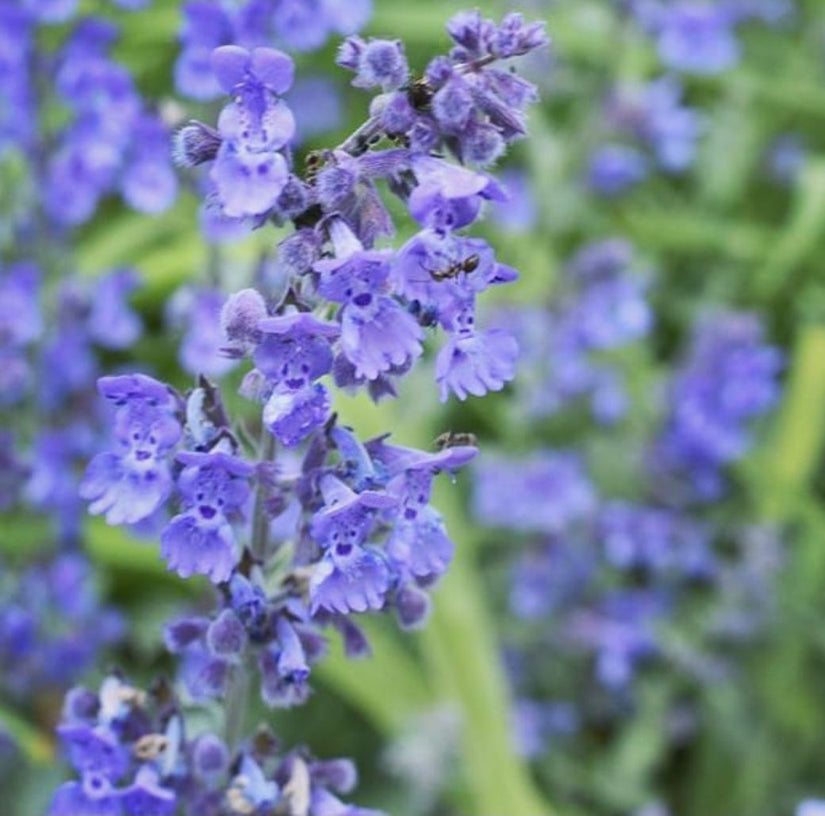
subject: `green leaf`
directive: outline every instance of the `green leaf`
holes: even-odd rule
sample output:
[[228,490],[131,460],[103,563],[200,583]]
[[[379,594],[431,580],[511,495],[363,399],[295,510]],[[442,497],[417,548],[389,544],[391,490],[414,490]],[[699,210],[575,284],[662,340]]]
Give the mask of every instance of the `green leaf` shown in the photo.
[[753,485],[763,516],[772,519],[785,519],[792,515],[799,499],[806,493],[825,444],[825,333],[825,325],[810,324],[802,327],[798,334],[790,366],[790,372],[783,401],[767,446],[755,454],[745,466],[746,472]]
[[818,159],[808,163],[799,175],[792,212],[786,225],[772,244],[762,267],[756,271],[753,283],[753,289],[756,299],[762,302],[770,302],[782,291],[786,291],[793,285],[799,285],[799,268],[811,255],[825,231],[825,160]]
[[323,683],[357,707],[373,724],[377,729],[390,736],[398,733],[418,713],[427,709],[432,703],[432,695],[421,667],[408,650],[404,649],[397,638],[378,621],[367,618],[358,622],[365,630],[373,651],[372,657],[361,660],[347,659],[339,645],[335,645],[315,670]]
[[39,766],[48,765],[54,762],[55,747],[51,738],[14,712],[4,706],[0,705],[0,729],[8,733],[29,761]]

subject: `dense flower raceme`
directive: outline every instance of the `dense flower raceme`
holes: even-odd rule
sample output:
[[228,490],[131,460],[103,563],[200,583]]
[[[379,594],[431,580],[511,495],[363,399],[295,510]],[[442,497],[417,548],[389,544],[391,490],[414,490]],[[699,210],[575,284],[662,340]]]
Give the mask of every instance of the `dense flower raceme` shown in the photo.
[[[500,156],[506,144],[525,133],[523,108],[535,98],[534,86],[494,66],[495,61],[531,51],[546,42],[539,26],[525,24],[519,15],[508,15],[499,27],[475,14],[459,14],[447,26],[456,45],[450,56],[434,59],[421,80],[412,81],[403,50],[397,41],[348,39],[341,49],[338,62],[356,73],[354,85],[382,88],[369,121],[339,148],[319,154],[304,181],[293,173],[288,145],[296,127],[293,116],[281,96],[293,82],[293,61],[277,50],[258,48],[250,52],[229,45],[215,50],[211,62],[219,84],[234,100],[222,110],[216,131],[195,121],[178,132],[177,153],[183,164],[211,163],[209,178],[214,189],[206,201],[207,211],[219,211],[220,219],[257,223],[290,219],[300,227],[279,246],[279,262],[298,285],[305,305],[314,309],[336,303],[340,333],[334,364],[336,382],[343,387],[367,383],[374,396],[393,392],[392,382],[422,353],[423,327],[440,326],[449,336],[436,361],[436,375],[443,400],[452,392],[461,399],[499,389],[513,376],[516,351],[514,339],[503,330],[478,330],[475,321],[476,296],[488,287],[514,280],[515,271],[497,262],[490,246],[484,240],[465,237],[458,231],[478,218],[483,202],[507,195],[490,175],[454,164],[433,153],[447,150],[466,163],[486,166]],[[373,249],[376,238],[393,234],[393,224],[375,185],[382,178],[401,197],[422,229],[397,252]],[[395,143],[383,149],[376,148],[383,137]],[[320,406],[321,395],[316,387],[313,405]]]
[[243,816],[247,814],[298,816],[376,816],[376,812],[345,804],[336,795],[349,793],[356,783],[356,770],[347,759],[317,760],[304,750],[282,751],[275,736],[264,728],[234,747],[212,732],[190,733],[186,716],[169,686],[160,681],[148,693],[131,685],[115,674],[105,678],[98,693],[77,686],[67,695],[57,735],[81,780],[66,782],[57,789],[49,810],[50,816],[149,814],[156,816],[187,814],[194,816]]
[[[439,514],[427,503],[434,474],[454,470],[473,458],[475,447],[459,446],[432,453],[397,447],[382,438],[363,444],[325,412],[323,427],[315,427],[315,416],[329,405],[322,386],[311,381],[318,368],[303,371],[318,356],[331,366],[331,352],[323,345],[325,325],[305,314],[260,319],[262,330],[301,323],[308,334],[295,333],[278,359],[289,364],[252,372],[259,388],[274,389],[263,410],[264,425],[276,435],[309,424],[313,429],[303,456],[287,450],[273,459],[251,463],[241,458],[215,391],[205,382],[184,400],[163,384],[142,375],[102,378],[100,392],[115,405],[115,450],[98,455],[90,464],[82,489],[93,513],[104,513],[111,524],[134,524],[160,514],[171,500],[178,511],[161,529],[161,553],[168,567],[184,577],[203,573],[222,588],[221,608],[213,618],[188,618],[169,625],[166,645],[182,655],[183,677],[193,698],[222,695],[234,669],[253,652],[262,673],[262,696],[271,705],[291,705],[306,698],[310,663],[322,655],[325,645],[317,626],[333,625],[342,632],[349,652],[360,653],[367,647],[357,627],[345,617],[352,612],[394,610],[402,626],[417,626],[429,610],[425,590],[446,570],[453,549]],[[285,425],[268,422],[269,405],[285,402],[294,405]],[[253,487],[258,496],[256,513],[264,515],[263,543],[254,541],[258,528],[250,522]],[[266,349],[272,337],[262,331],[260,349]],[[269,370],[278,372],[267,385]]]
[[514,383],[518,409],[533,419],[557,414],[572,403],[586,401],[593,417],[603,423],[613,423],[625,415],[628,399],[620,369],[610,362],[608,355],[643,339],[651,329],[653,318],[647,296],[651,275],[641,267],[630,245],[618,238],[593,243],[575,255],[566,266],[560,293],[549,310],[536,307],[512,307],[497,312],[496,323],[515,332],[520,349],[518,374]]
[[[180,657],[181,680],[193,700],[230,695],[253,666],[259,672],[261,697],[270,706],[291,706],[307,699],[310,666],[325,653],[324,627],[339,630],[349,656],[365,655],[370,648],[352,613],[393,611],[403,629],[421,625],[429,609],[428,590],[445,571],[454,551],[441,517],[428,501],[435,474],[455,471],[475,456],[476,449],[452,439],[433,452],[395,446],[384,436],[363,443],[333,414],[331,388],[364,389],[375,399],[395,394],[395,383],[421,356],[425,328],[439,324],[449,335],[435,365],[442,398],[453,392],[460,398],[499,389],[513,376],[516,343],[506,331],[475,329],[475,296],[490,286],[513,280],[515,271],[497,262],[489,244],[458,232],[478,217],[484,201],[505,195],[491,175],[447,161],[439,152],[447,150],[462,161],[485,165],[497,158],[506,143],[524,134],[523,109],[535,96],[531,85],[492,65],[545,44],[541,28],[510,14],[499,27],[475,14],[461,14],[448,25],[456,46],[451,56],[434,60],[424,78],[412,83],[400,42],[352,38],[343,45],[338,62],[357,73],[353,84],[383,89],[368,122],[340,147],[319,155],[303,180],[294,171],[289,145],[296,123],[282,96],[294,82],[291,58],[271,48],[219,47],[210,58],[217,83],[233,99],[221,112],[216,130],[194,121],[180,131],[175,149],[185,164],[211,163],[205,211],[214,224],[255,226],[291,220],[297,229],[280,244],[274,276],[285,283],[267,299],[253,288],[229,297],[220,312],[224,358],[251,357],[255,367],[243,378],[240,393],[260,406],[261,443],[242,449],[240,428],[225,412],[218,389],[202,376],[186,396],[143,374],[102,377],[98,389],[113,411],[112,447],[91,460],[80,491],[93,514],[105,515],[107,523],[160,528],[161,557],[179,576],[205,575],[218,587],[219,603],[212,614],[173,621],[166,628],[166,646]],[[216,298],[202,291],[170,311],[187,323],[183,365],[218,374],[213,330],[202,339],[198,326],[215,318]],[[398,251],[374,248],[377,237],[392,235],[393,225],[375,186],[380,178],[403,200],[422,230]],[[102,785],[119,784],[116,809],[138,812],[126,793],[139,784],[169,802],[157,768],[137,771],[118,764]],[[63,787],[55,812],[68,812],[91,785],[81,759],[74,761],[85,781]],[[267,813],[271,807],[254,799],[252,807],[230,790],[229,805]],[[317,813],[350,812],[324,792]],[[305,794],[296,812],[310,813]],[[394,144],[374,150],[384,136]]]
[[751,448],[751,421],[771,410],[780,396],[778,376],[782,368],[782,356],[778,349],[765,343],[763,328],[755,315],[739,313],[709,314],[697,327],[689,357],[671,385],[669,417],[651,457],[651,468],[669,491],[683,494],[685,500],[708,501],[719,497],[726,488],[725,467],[740,458]]
[[[52,221],[67,228],[89,221],[103,197],[117,191],[131,209],[156,214],[171,205],[177,193],[177,182],[166,147],[168,137],[164,125],[141,98],[128,71],[108,55],[118,31],[112,23],[93,17],[80,18],[56,51],[43,52],[37,26],[71,16],[75,3],[12,3],[0,13],[0,43],[9,43],[0,60],[0,133],[0,154],[13,148],[28,159],[34,180],[30,193],[35,209],[42,208]],[[51,109],[62,109],[58,127],[48,131],[35,125]],[[30,213],[21,217],[21,229],[31,230]],[[45,13],[48,6],[56,15]]]
[[30,704],[39,696],[60,693],[81,678],[95,663],[101,650],[119,640],[125,632],[125,623],[116,611],[103,606],[91,566],[79,553],[65,553],[17,572],[4,565],[0,583],[0,684],[4,696],[18,706]]
[[[0,269],[0,357],[3,361],[0,413],[4,420],[3,454],[0,458],[0,478],[4,486],[2,502],[7,508],[19,503],[55,520],[56,541],[69,544],[78,542],[82,517],[82,503],[77,493],[83,465],[100,443],[100,427],[97,417],[95,383],[100,371],[100,353],[126,349],[138,339],[143,329],[141,320],[127,302],[139,279],[134,270],[116,270],[93,281],[68,278],[46,294],[44,276],[35,265],[19,263]],[[33,415],[37,418],[36,428],[23,420]]]
[[[490,528],[515,530],[528,544],[512,567],[509,601],[510,613],[527,624],[507,647],[516,693],[523,698],[515,714],[520,742],[528,753],[542,753],[550,740],[604,717],[607,710],[623,711],[633,676],[642,664],[669,667],[699,682],[717,679],[728,670],[732,644],[748,641],[772,615],[775,573],[781,564],[780,542],[772,529],[718,523],[702,514],[701,502],[725,484],[725,468],[748,453],[752,420],[771,409],[778,395],[779,352],[764,343],[760,325],[752,315],[731,313],[698,324],[692,351],[682,369],[675,371],[661,431],[654,428],[648,459],[637,457],[644,473],[636,500],[612,499],[594,486],[580,454],[546,450],[523,459],[498,457],[479,461],[474,494],[475,517]],[[566,654],[571,665],[590,659],[597,685],[585,698],[559,679],[544,684],[536,678],[555,676],[541,668],[544,654]],[[578,709],[570,709],[572,697],[582,698]],[[684,491],[688,484],[698,485],[699,494]],[[709,585],[715,590],[711,596],[700,591]],[[698,618],[690,609],[702,608]]]

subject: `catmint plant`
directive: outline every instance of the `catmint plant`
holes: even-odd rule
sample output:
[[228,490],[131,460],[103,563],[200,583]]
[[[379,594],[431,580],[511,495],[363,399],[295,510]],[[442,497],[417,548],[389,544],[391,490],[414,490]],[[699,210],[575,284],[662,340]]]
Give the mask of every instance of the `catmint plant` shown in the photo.
[[[354,615],[391,612],[404,630],[422,625],[430,606],[428,591],[446,571],[455,548],[430,497],[434,476],[455,473],[476,455],[476,447],[453,439],[431,451],[402,446],[389,433],[364,441],[334,413],[335,391],[366,392],[374,401],[399,395],[399,383],[422,356],[428,334],[447,334],[434,366],[442,400],[499,390],[513,377],[517,342],[506,330],[476,327],[476,296],[516,278],[516,271],[498,261],[490,244],[463,231],[480,217],[484,202],[504,199],[505,189],[486,171],[525,130],[525,109],[535,98],[534,87],[501,64],[546,45],[543,27],[510,13],[498,25],[475,12],[457,14],[448,24],[453,50],[432,60],[420,77],[412,74],[401,41],[349,37],[339,49],[338,64],[354,73],[353,86],[377,90],[367,121],[336,148],[310,154],[302,172],[291,151],[296,120],[283,97],[294,81],[293,59],[274,48],[221,45],[208,58],[218,86],[229,97],[214,126],[192,121],[175,136],[175,156],[185,167],[207,166],[206,210],[217,220],[257,229],[290,223],[294,229],[278,243],[276,259],[285,288],[240,290],[225,300],[219,314],[223,358],[247,366],[239,393],[254,406],[259,442],[252,443],[247,423],[226,408],[219,387],[204,375],[206,365],[219,377],[212,338],[199,348],[193,335],[182,360],[199,374],[194,388],[185,394],[144,373],[101,377],[97,389],[110,410],[111,444],[91,459],[80,489],[92,512],[112,524],[159,529],[160,557],[179,577],[205,576],[217,589],[213,612],[171,620],[165,628],[166,647],[178,658],[180,680],[192,702],[223,701],[226,746],[207,735],[214,773],[200,769],[176,704],[162,693],[157,725],[143,704],[152,700],[113,677],[97,696],[79,690],[69,695],[60,734],[82,781],[60,787],[50,813],[69,814],[80,808],[103,813],[285,813],[296,814],[367,813],[341,805],[331,791],[347,791],[355,781],[350,765],[317,763],[301,750],[276,759],[272,742],[257,736],[245,741],[248,691],[253,688],[267,707],[288,707],[308,699],[311,666],[324,657],[328,630],[338,630],[349,657],[367,654],[370,646]],[[388,244],[395,226],[381,195],[384,187],[401,201],[419,230],[398,249]],[[194,295],[185,311],[189,333],[201,337],[197,322],[214,320],[215,303],[209,292]]]

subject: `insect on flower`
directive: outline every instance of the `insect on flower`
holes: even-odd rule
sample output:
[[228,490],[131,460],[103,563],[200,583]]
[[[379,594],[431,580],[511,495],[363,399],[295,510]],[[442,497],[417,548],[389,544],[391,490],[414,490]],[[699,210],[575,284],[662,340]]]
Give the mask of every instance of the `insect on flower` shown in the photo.
[[434,281],[441,281],[456,278],[460,273],[469,274],[475,271],[478,267],[480,262],[480,258],[478,254],[471,254],[462,260],[453,262],[446,269],[425,269]]
[[446,431],[438,436],[434,441],[433,445],[438,450],[443,450],[454,447],[467,446],[477,447],[478,443],[477,437],[473,433],[463,432]]

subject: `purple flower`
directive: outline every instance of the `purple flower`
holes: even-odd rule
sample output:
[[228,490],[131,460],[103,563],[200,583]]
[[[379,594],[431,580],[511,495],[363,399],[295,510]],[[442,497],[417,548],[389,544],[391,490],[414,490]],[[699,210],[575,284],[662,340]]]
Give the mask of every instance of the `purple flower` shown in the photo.
[[114,431],[116,450],[99,454],[90,462],[80,489],[80,495],[91,502],[89,510],[92,514],[105,514],[108,524],[133,524],[149,517],[165,502],[172,489],[172,479],[166,456],[181,436],[181,426],[173,414],[176,405],[168,390],[162,383],[142,375],[103,377],[98,384],[102,395],[117,405]]
[[149,766],[145,765],[138,770],[132,783],[120,793],[123,810],[125,814],[153,814],[153,816],[171,816],[177,809],[177,796],[171,788],[164,787],[160,784],[157,771]]
[[308,313],[288,312],[280,316],[260,320],[256,326],[263,337],[254,354],[255,363],[261,372],[273,386],[282,386],[286,389],[296,390],[304,387],[330,371],[332,363],[331,339],[338,335],[339,329],[335,325],[319,320]]
[[140,212],[152,214],[161,213],[171,206],[177,195],[177,180],[170,160],[168,147],[169,135],[160,120],[144,113],[133,126],[131,151],[126,160],[126,166],[121,177],[121,188],[124,200],[134,209]]
[[411,214],[421,225],[441,229],[459,229],[471,223],[478,217],[484,200],[504,201],[507,195],[492,177],[430,156],[418,156],[413,162],[413,167],[418,183],[409,198],[408,205]]
[[681,84],[674,77],[666,76],[642,86],[620,87],[608,104],[607,115],[618,131],[637,138],[652,150],[659,166],[669,173],[683,172],[692,164],[703,123],[700,114],[695,110],[681,104],[682,90]]
[[595,506],[596,498],[594,490],[577,455],[547,450],[521,460],[496,457],[480,461],[473,499],[475,514],[484,524],[527,532],[558,533],[577,522],[589,517]]
[[250,494],[247,478],[254,472],[252,466],[233,456],[223,453],[205,453],[183,452],[176,457],[185,466],[176,483],[184,505],[184,512],[174,517],[161,534],[161,554],[167,563],[167,567],[185,578],[195,574],[206,574],[215,584],[227,581],[240,556],[231,523],[232,517],[241,514]]
[[236,809],[244,813],[264,813],[273,808],[280,798],[280,789],[275,781],[267,780],[260,766],[251,756],[244,754],[240,763],[239,771],[232,781],[231,787],[233,800],[237,805]]
[[314,269],[320,273],[319,292],[328,298],[344,303],[338,314],[341,325],[341,350],[348,361],[353,365],[355,376],[373,380],[383,373],[408,364],[422,353],[423,332],[415,319],[391,298],[379,293],[388,279],[390,268],[386,252],[364,250],[360,242],[341,220],[336,220],[331,227],[337,257],[333,260],[323,260],[315,262]]
[[379,609],[384,605],[384,597],[390,587],[390,571],[383,556],[374,549],[342,541],[331,546],[314,569],[310,583],[310,600],[313,614],[321,609],[344,614]]
[[333,361],[330,340],[340,332],[335,325],[318,320],[307,313],[289,312],[278,317],[264,318],[258,322],[259,343],[254,353],[257,370],[266,380],[261,395],[265,402],[263,422],[281,442],[290,447],[298,444],[310,433],[325,422],[329,416],[331,401],[326,389],[314,381],[329,372]]
[[193,375],[202,374],[209,377],[220,377],[226,374],[236,366],[238,362],[223,352],[226,341],[221,325],[221,312],[226,296],[220,291],[213,289],[195,289],[184,287],[176,292],[169,300],[167,306],[167,319],[174,325],[179,325],[185,329],[178,353],[178,358],[183,369]]
[[265,405],[262,418],[264,424],[281,443],[288,447],[294,447],[301,443],[310,433],[323,425],[330,416],[332,402],[329,394],[322,384],[316,383],[297,390],[273,391]]
[[292,83],[294,68],[291,58],[274,49],[257,48],[250,52],[236,46],[222,46],[212,53],[211,64],[221,88],[236,99],[222,110],[218,124],[218,130],[223,140],[210,174],[225,214],[231,217],[259,215],[274,207],[289,178],[287,163],[281,151],[291,139],[295,130],[294,118],[288,107],[278,98]]
[[588,184],[596,192],[610,197],[620,195],[643,180],[648,175],[648,167],[644,157],[640,152],[633,148],[617,144],[608,144],[597,149],[591,157],[588,172]]
[[174,67],[175,86],[179,92],[194,99],[207,100],[214,98],[220,93],[220,87],[210,68],[210,56],[214,49],[233,40],[232,22],[226,9],[213,0],[191,0],[184,4],[182,10],[184,21],[181,32],[182,48]]
[[490,391],[498,391],[515,376],[515,366],[518,355],[518,345],[512,334],[499,328],[479,332],[472,329],[474,318],[470,315],[460,319],[458,330],[451,333],[449,340],[439,352],[436,362],[436,380],[439,386],[441,401],[445,403],[451,391],[462,401],[469,395],[481,396]]
[[669,68],[689,73],[706,74],[716,74],[728,69],[738,62],[740,50],[734,31],[735,18],[728,13],[723,4],[716,4],[691,0],[678,0],[663,9],[659,20],[657,45],[660,57]]
[[[65,554],[17,573],[16,580],[0,582],[0,664],[3,693],[20,704],[37,693],[61,690],[73,683],[91,666],[105,648],[119,641],[124,635],[124,621],[113,609],[103,606],[91,565],[79,554]],[[13,578],[8,569],[3,569],[6,579]]]
[[310,532],[313,538],[327,550],[341,546],[341,556],[349,556],[351,548],[364,542],[367,538],[377,510],[394,506],[397,502],[393,497],[378,491],[367,490],[357,494],[334,476],[328,475],[321,480],[321,489],[324,499],[324,505],[312,518]]
[[289,93],[289,104],[295,117],[297,128],[295,138],[301,142],[338,129],[342,125],[343,113],[342,101],[339,88],[323,76],[305,76],[297,81]]
[[502,174],[503,187],[507,197],[505,201],[496,201],[490,213],[490,219],[498,226],[508,232],[520,233],[528,231],[534,227],[538,220],[539,214],[539,207],[529,180],[526,174],[518,170],[505,169]]
[[445,572],[454,555],[454,545],[448,536],[441,515],[431,507],[426,506],[418,510],[413,521],[399,519],[394,526],[386,544],[386,551],[396,568],[417,579],[425,580],[429,584]]
[[123,816],[123,805],[120,799],[106,780],[96,775],[85,776],[82,783],[72,781],[64,783],[56,790],[48,811],[48,816],[74,816],[81,813],[90,816]]
[[40,271],[32,264],[20,263],[7,267],[0,275],[0,347],[23,347],[31,343],[39,337],[43,329],[39,303]]
[[124,269],[108,274],[99,280],[94,289],[88,321],[89,335],[100,345],[106,348],[119,349],[128,348],[139,338],[143,330],[143,326],[139,316],[127,305],[126,298],[139,284],[139,277],[136,271],[131,269]]
[[[661,483],[700,500],[710,500],[724,491],[725,481],[722,470],[727,465],[741,458],[750,447],[750,422],[772,409],[780,395],[778,376],[782,367],[782,357],[778,350],[764,342],[762,326],[756,316],[745,313],[721,313],[702,321],[696,328],[689,358],[674,378],[671,388],[671,407],[665,428],[652,453],[651,467]],[[673,483],[687,479],[681,491]]]
[[309,694],[307,682],[310,672],[303,646],[300,639],[293,626],[285,618],[279,617],[277,624],[277,641],[261,653],[260,666],[262,677],[262,696],[267,705],[274,707],[288,707],[305,702]]
[[355,72],[356,76],[352,82],[353,86],[364,88],[380,87],[385,91],[397,89],[405,83],[409,75],[409,70],[402,42],[395,40],[371,39],[367,42],[356,36],[351,36],[340,46],[337,64]]

